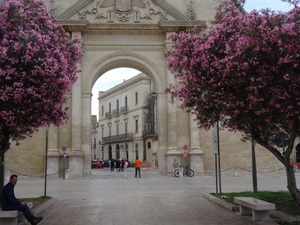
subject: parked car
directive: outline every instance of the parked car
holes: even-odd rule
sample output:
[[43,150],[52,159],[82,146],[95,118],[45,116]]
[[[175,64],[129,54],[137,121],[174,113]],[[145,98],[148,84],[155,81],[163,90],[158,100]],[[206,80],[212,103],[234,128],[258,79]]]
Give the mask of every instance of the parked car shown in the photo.
[[94,160],[93,159],[92,164],[91,168],[93,169],[94,168],[102,168],[103,170],[104,166],[104,162],[100,160]]
[[107,160],[103,160],[104,164],[104,167],[109,167],[109,159],[105,159]]

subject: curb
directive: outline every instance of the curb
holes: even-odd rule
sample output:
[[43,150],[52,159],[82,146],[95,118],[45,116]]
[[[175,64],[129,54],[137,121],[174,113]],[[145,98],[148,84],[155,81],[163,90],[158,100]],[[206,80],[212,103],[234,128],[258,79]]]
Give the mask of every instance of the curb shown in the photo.
[[281,219],[279,220],[288,221],[300,221],[300,218],[296,217],[280,211],[276,210],[273,210],[269,211],[270,216],[271,216]]
[[[239,212],[239,206],[226,202],[226,201],[212,195],[205,193],[207,194],[203,194],[203,197],[217,204],[234,212]],[[278,218],[280,219],[278,220],[288,221],[300,221],[300,218],[298,218],[294,216],[288,214],[277,210],[270,210],[269,212],[270,216],[272,216]],[[279,219],[275,219],[277,220]]]
[[58,201],[58,198],[56,198],[48,200],[35,208],[32,213],[33,213],[34,217],[35,216],[39,214],[54,204]]
[[203,197],[207,199],[216,203],[217,204],[234,212],[239,212],[239,206],[237,206],[228,202],[225,201],[219,198],[209,194],[203,194]]

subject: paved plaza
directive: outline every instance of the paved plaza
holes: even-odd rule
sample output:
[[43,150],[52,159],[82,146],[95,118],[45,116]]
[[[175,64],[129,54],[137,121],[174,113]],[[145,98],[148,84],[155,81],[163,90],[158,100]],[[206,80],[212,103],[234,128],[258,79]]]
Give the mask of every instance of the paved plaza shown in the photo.
[[[47,179],[47,195],[59,199],[57,203],[44,211],[40,215],[45,217],[40,225],[84,225],[89,224],[94,225],[118,225],[122,224],[131,225],[177,225],[181,224],[194,225],[198,224],[209,225],[225,224],[232,225],[263,224],[276,224],[273,222],[264,221],[253,223],[249,217],[245,217],[230,211],[202,197],[204,193],[216,192],[215,179],[215,175],[199,175],[192,178],[185,177],[181,178],[177,178],[170,176],[158,175],[156,169],[145,169],[141,171],[141,178],[134,178],[134,168],[128,168],[128,178],[125,179],[122,172],[111,172],[108,168],[92,170],[92,176],[87,178],[70,179],[66,180],[60,179]],[[44,195],[44,179],[36,178],[20,178],[14,192],[18,198],[29,197],[38,197]],[[240,175],[236,177],[230,174],[222,176],[222,192],[228,192],[252,190],[252,179],[251,174]],[[258,174],[258,190],[264,190],[277,191],[282,190],[287,191],[286,184],[286,178],[282,171],[279,173],[274,173]],[[299,174],[296,174],[298,185],[299,187]]]

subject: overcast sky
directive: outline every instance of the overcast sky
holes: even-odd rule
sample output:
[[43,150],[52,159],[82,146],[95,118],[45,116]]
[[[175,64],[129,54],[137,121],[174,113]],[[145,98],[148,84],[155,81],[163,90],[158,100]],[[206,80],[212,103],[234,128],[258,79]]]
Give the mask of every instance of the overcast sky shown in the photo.
[[[124,79],[127,80],[136,75],[140,73],[140,72],[134,69],[126,68],[120,68],[109,71],[101,76],[97,81],[94,86],[92,91],[93,95],[92,104],[92,114],[94,115],[98,115],[98,91],[105,91],[109,89],[122,82],[123,82]],[[289,11],[292,7],[287,3],[283,2],[280,0],[247,0],[244,8],[248,12],[252,11],[254,9],[259,10],[263,8],[270,8],[273,10]]]

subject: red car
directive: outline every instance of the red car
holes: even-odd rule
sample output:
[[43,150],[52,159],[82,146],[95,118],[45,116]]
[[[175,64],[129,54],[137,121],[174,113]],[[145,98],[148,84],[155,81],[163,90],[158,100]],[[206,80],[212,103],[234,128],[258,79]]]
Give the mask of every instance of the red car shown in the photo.
[[95,168],[102,168],[102,170],[104,166],[104,162],[100,160],[93,160],[92,163],[92,169]]

